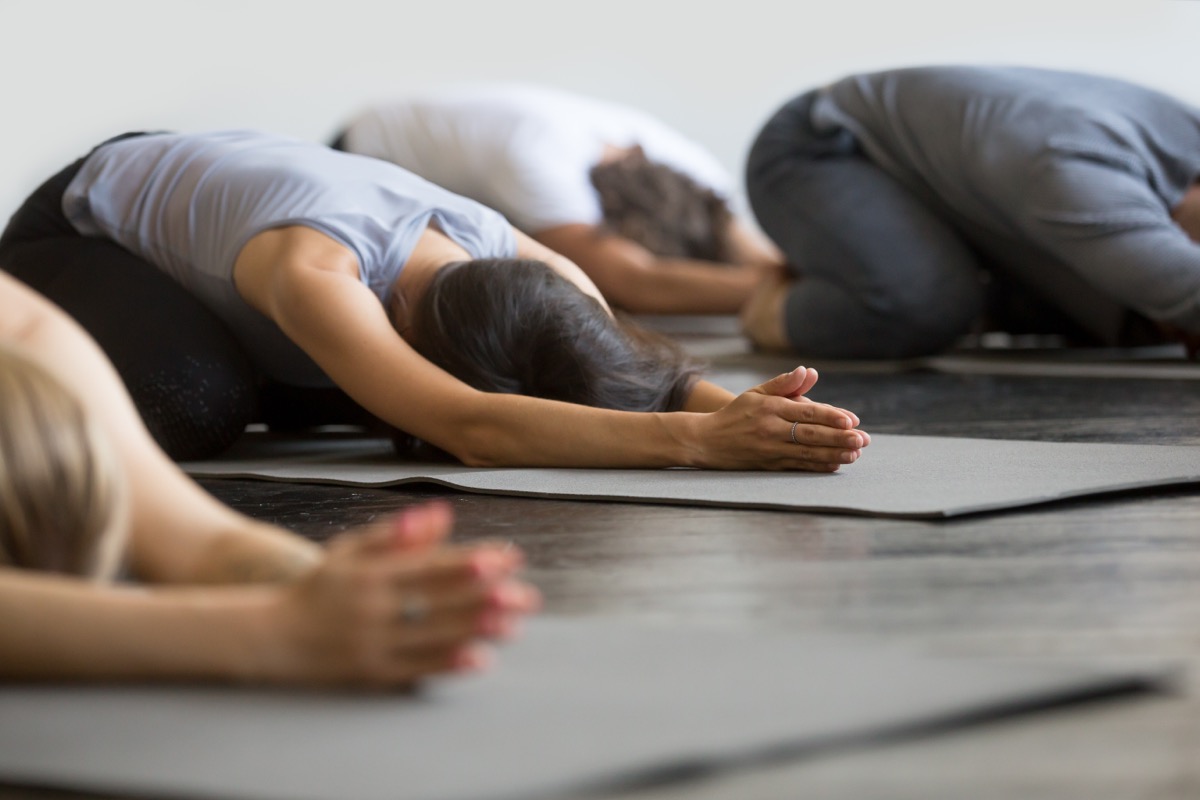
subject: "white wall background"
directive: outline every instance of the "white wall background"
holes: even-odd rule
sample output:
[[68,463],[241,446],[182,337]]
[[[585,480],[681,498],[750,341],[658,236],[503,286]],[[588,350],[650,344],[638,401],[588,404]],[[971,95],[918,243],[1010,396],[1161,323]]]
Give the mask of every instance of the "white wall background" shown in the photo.
[[483,79],[534,80],[637,105],[658,115],[711,148],[729,168],[738,172],[754,131],[775,106],[798,91],[854,71],[927,63],[1014,63],[1088,70],[1134,79],[1200,105],[1200,0],[873,0],[690,0],[603,0],[586,4],[567,0],[210,0],[0,0],[0,221],[6,219],[41,180],[109,135],[132,129],[200,130],[227,127],[253,127],[322,140],[363,103],[407,91]]

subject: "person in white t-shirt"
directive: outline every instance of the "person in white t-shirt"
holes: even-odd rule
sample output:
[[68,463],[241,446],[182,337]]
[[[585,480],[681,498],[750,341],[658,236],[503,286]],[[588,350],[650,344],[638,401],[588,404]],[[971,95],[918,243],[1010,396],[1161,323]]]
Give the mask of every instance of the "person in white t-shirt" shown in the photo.
[[774,277],[782,259],[773,246],[729,210],[733,179],[707,150],[643,111],[546,87],[523,85],[489,85],[467,87],[382,103],[363,110],[348,122],[332,144],[336,148],[393,162],[457,194],[469,197],[504,214],[517,228],[580,265],[610,302],[628,311],[646,313],[732,313],[739,310],[765,276]]

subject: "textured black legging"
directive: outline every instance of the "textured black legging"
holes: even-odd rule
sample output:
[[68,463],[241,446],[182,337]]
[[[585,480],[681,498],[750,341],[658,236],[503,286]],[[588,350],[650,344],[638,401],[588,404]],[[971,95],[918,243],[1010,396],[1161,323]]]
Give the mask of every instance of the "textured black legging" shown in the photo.
[[243,349],[220,319],[173,279],[107,238],[80,236],[62,212],[62,194],[85,160],[80,159],[45,182],[17,210],[0,238],[0,267],[56,303],[90,333],[114,364],[152,435],[169,455],[180,460],[210,457],[226,449],[252,421],[265,421],[274,428],[298,428],[324,424],[366,424],[371,418],[337,389],[299,389],[262,381]]

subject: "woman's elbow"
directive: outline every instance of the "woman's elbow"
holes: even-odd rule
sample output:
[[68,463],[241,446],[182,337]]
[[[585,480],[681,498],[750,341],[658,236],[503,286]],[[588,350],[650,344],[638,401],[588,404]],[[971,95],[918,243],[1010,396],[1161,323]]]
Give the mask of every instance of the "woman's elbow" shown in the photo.
[[458,441],[447,447],[443,448],[467,467],[482,468],[513,466],[515,461],[510,457],[506,457],[501,448],[497,446],[495,442],[489,441],[482,437],[464,437],[464,441]]
[[482,468],[512,466],[515,462],[510,449],[504,442],[502,432],[482,415],[471,419],[455,421],[449,425],[443,434],[430,437],[429,442],[452,456],[468,467]]

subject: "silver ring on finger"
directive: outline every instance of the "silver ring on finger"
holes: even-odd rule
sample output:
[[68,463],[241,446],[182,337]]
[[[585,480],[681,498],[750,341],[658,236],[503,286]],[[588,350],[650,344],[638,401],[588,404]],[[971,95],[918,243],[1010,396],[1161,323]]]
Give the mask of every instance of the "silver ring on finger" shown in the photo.
[[410,593],[402,597],[399,615],[401,620],[406,623],[416,625],[423,623],[429,616],[431,608],[430,600],[424,595],[419,593]]
[[791,443],[799,445],[800,443],[796,437],[796,429],[800,422],[801,421],[794,421],[791,427],[790,434]]

